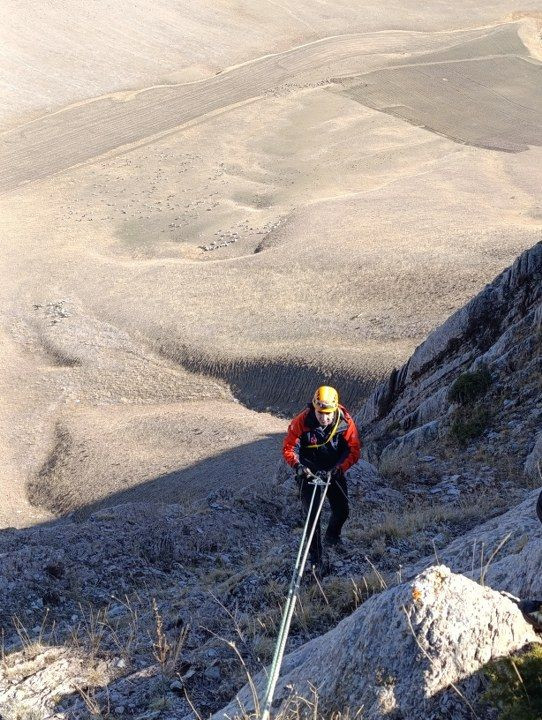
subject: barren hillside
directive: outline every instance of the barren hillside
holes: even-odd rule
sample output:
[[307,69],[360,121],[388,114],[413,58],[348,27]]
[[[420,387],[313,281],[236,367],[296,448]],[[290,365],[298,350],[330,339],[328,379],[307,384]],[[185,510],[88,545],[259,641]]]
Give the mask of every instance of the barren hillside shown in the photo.
[[[404,360],[424,336],[540,236],[540,32],[537,15],[508,4],[427,6],[422,15],[406,2],[385,10],[336,3],[312,9],[307,5],[230,5],[217,11],[202,3],[183,10],[160,2],[150,14],[138,3],[85,9],[13,6],[3,27],[5,72],[15,80],[5,87],[9,121],[0,139],[2,231],[2,405],[0,421],[5,496],[2,525],[26,525],[52,511],[82,508],[129,490],[135,500],[138,486],[162,489],[164,476],[180,497],[200,498],[224,476],[219,466],[199,472],[220,448],[231,448],[236,487],[268,476],[286,422],[254,411],[288,415],[304,405],[315,384],[329,379],[355,411],[378,379]],[[41,507],[27,505],[27,484]]]

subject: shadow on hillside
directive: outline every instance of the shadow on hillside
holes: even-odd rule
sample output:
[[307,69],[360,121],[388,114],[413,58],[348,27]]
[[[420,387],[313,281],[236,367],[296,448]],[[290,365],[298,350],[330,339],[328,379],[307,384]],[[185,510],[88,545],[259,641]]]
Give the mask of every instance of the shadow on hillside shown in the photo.
[[[238,496],[252,488],[269,485],[273,480],[281,457],[281,445],[284,434],[276,433],[246,444],[240,445],[200,461],[191,466],[165,473],[128,488],[110,494],[90,503],[78,505],[76,497],[69,498],[75,509],[63,514],[58,513],[58,518],[37,525],[27,529],[48,528],[71,521],[83,521],[99,509],[132,503],[155,504],[159,505],[179,503],[186,512],[195,511],[206,505],[207,496],[219,494]],[[34,504],[44,506],[53,512],[64,504],[60,488],[34,484],[31,500]]]
[[[254,531],[256,516],[265,537],[273,532],[280,509],[274,499],[274,479],[280,456],[281,433],[276,433],[226,451],[188,467],[159,475],[135,487],[115,492],[95,502],[90,503],[63,517],[23,529],[7,528],[0,531],[0,627],[8,636],[14,634],[13,617],[19,617],[24,628],[39,628],[44,610],[50,611],[53,619],[67,622],[80,605],[103,606],[112,602],[111,597],[124,597],[149,586],[157,590],[182,585],[187,579],[185,567],[202,563],[210,568],[220,563],[218,553],[259,548],[262,538]],[[165,532],[174,550],[173,566],[164,566],[161,545]]]
[[192,466],[163,474],[135,487],[114,493],[103,499],[87,505],[75,511],[74,518],[78,520],[84,519],[99,509],[127,503],[158,503],[163,504],[180,503],[186,511],[195,510],[203,505],[209,495],[218,493],[236,496],[242,495],[245,491],[250,492],[251,487],[272,482],[281,456],[280,451],[283,434],[274,434],[250,443],[233,448],[214,456],[205,459]]

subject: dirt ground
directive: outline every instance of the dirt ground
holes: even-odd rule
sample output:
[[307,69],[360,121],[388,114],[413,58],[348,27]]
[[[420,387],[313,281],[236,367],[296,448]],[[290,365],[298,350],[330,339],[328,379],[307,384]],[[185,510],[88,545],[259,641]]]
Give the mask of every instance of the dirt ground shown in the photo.
[[52,5],[35,17],[18,3],[2,31],[7,49],[0,66],[14,80],[3,91],[4,131],[0,134],[1,282],[0,450],[2,454],[0,527],[33,524],[56,514],[120,501],[197,503],[219,488],[238,492],[273,475],[288,414],[307,401],[315,381],[333,381],[349,404],[359,402],[368,386],[405,359],[424,336],[541,237],[540,19],[528,3],[513,9],[508,1],[489,5],[429,3],[422,12],[407,1],[379,10],[336,2],[316,11],[313,3],[224,4],[218,13],[202,0],[181,16],[172,17],[169,2],[153,3],[153,13],[141,2],[93,5],[95,12],[78,16],[78,32],[67,33],[70,4],[61,19]]

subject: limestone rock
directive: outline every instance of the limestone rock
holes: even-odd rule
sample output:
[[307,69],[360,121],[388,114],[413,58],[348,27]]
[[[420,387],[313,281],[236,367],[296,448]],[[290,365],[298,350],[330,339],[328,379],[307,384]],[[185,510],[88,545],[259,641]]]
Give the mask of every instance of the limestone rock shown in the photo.
[[527,476],[531,479],[536,481],[539,476],[542,480],[542,431],[536,435],[534,448],[528,456],[525,462],[524,469]]
[[[540,324],[542,289],[542,241],[520,256],[513,265],[502,273],[466,305],[453,314],[445,323],[433,331],[400,369],[393,371],[387,381],[377,387],[360,412],[357,419],[362,427],[377,426],[380,432],[383,428],[378,422],[393,412],[392,417],[404,417],[415,411],[430,397],[439,391],[444,394],[444,388],[462,371],[466,369],[481,355],[487,352],[512,327],[530,315],[533,328]],[[512,340],[513,331],[507,340]],[[441,402],[443,396],[437,396]]]
[[399,466],[403,460],[406,460],[412,457],[413,453],[422,448],[428,443],[438,437],[439,423],[435,420],[414,429],[405,435],[395,440],[384,448],[381,455],[381,464],[392,464]]
[[[444,562],[455,572],[464,573],[477,581],[481,581],[497,590],[504,590],[522,598],[533,598],[542,597],[542,578],[539,570],[542,565],[542,527],[536,515],[536,503],[540,489],[531,492],[525,501],[502,515],[494,518],[459,537],[438,553],[440,562]],[[403,577],[412,578],[435,560],[433,555],[404,570]]]
[[424,400],[422,400],[416,410],[411,413],[401,420],[401,426],[406,430],[417,426],[426,424],[437,419],[447,411],[449,404],[448,396],[449,388],[446,384]]
[[[320,712],[364,707],[363,717],[367,720],[382,720],[392,713],[405,718],[434,718],[444,716],[459,719],[468,716],[464,700],[456,696],[451,684],[458,684],[467,698],[478,691],[479,681],[476,672],[493,658],[509,654],[529,643],[537,641],[537,637],[516,606],[507,598],[460,575],[454,575],[446,566],[436,566],[425,571],[411,581],[374,596],[332,630],[285,657],[275,696],[274,710],[284,709],[292,693],[311,698],[311,686],[318,688]],[[247,685],[228,706],[213,716],[214,720],[239,715],[240,703],[247,711],[254,707],[250,689]],[[254,679],[260,699],[265,691],[266,676],[262,673]]]

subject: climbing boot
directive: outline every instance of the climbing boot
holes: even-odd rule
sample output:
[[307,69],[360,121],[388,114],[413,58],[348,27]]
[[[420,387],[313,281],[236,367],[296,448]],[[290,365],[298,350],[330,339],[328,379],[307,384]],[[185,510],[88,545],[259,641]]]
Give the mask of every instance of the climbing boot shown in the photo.
[[542,631],[542,600],[520,600],[518,604],[519,609],[521,610],[527,622],[533,626],[538,632]]
[[338,554],[343,555],[346,551],[344,544],[340,536],[336,536],[326,533],[324,538],[324,542],[326,546],[333,550]]

